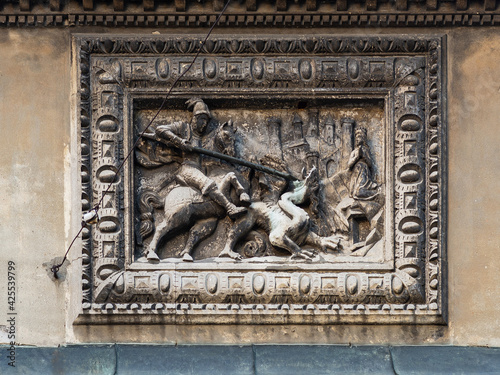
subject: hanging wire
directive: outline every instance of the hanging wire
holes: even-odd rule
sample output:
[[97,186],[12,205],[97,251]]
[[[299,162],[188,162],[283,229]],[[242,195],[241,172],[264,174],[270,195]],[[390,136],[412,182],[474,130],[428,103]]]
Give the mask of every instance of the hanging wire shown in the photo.
[[58,276],[57,273],[66,260],[70,250],[78,237],[79,237],[85,227],[89,224],[96,223],[99,219],[99,211],[103,200],[105,196],[109,191],[116,179],[116,178],[125,164],[132,154],[135,148],[144,135],[156,119],[164,107],[170,95],[179,81],[192,67],[196,61],[209,37],[222,16],[226,10],[231,0],[228,0],[224,7],[218,15],[215,21],[209,30],[203,41],[201,43],[198,51],[187,68],[183,71],[173,83],[171,87],[165,96],[159,108],[151,120],[138,137],[126,156],[116,170],[113,178],[97,203],[91,210],[87,212],[87,220],[82,220],[81,228],[73,239],[66,251],[62,261],[58,264],[51,267],[52,272],[57,280]]

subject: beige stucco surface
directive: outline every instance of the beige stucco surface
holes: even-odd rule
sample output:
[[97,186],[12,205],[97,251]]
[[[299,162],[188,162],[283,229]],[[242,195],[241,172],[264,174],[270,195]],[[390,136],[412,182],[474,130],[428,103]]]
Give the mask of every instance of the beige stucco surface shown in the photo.
[[[6,270],[8,261],[15,261],[17,269],[17,342],[28,345],[52,345],[83,342],[250,343],[307,343],[487,345],[500,347],[500,303],[500,273],[500,160],[498,156],[500,148],[500,79],[497,73],[500,69],[500,30],[493,28],[459,28],[451,30],[398,29],[388,30],[374,29],[330,31],[334,33],[420,33],[447,34],[448,70],[448,256],[448,326],[440,326],[209,326],[73,326],[80,305],[78,251],[76,247],[70,254],[70,265],[61,280],[54,280],[46,268],[57,257],[62,257],[71,238],[79,228],[79,201],[76,136],[72,108],[71,32],[119,32],[119,30],[30,29],[1,29],[0,34],[0,279],[0,295],[6,296]],[[0,305],[0,326],[7,321],[7,301],[3,296]],[[5,333],[0,333],[0,344],[7,341]],[[313,32],[326,34],[325,28]],[[148,34],[156,30],[139,30]]]
[[3,29],[0,33],[0,221],[0,284],[2,299],[0,306],[2,326],[6,322],[7,302],[7,262],[14,261],[16,265],[18,342],[51,345],[65,341],[65,302],[68,288],[66,284],[51,281],[43,264],[63,253],[69,228],[66,221],[68,206],[64,200],[64,176],[69,165],[65,165],[69,152],[69,146],[70,76],[69,37],[57,31],[23,30],[10,30]]

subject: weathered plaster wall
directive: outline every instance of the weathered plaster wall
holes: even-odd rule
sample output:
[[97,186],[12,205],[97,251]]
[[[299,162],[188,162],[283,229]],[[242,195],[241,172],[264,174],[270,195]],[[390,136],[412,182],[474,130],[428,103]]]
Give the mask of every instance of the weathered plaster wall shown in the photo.
[[68,169],[70,123],[69,119],[70,107],[70,80],[69,35],[55,30],[12,30],[2,29],[0,33],[0,218],[0,292],[2,296],[0,324],[5,325],[7,309],[7,261],[14,261],[16,265],[16,281],[18,289],[16,302],[18,339],[21,343],[34,343],[40,345],[53,345],[65,341],[65,301],[67,297],[67,283],[51,281],[43,264],[64,253],[65,242],[69,229],[67,220],[69,207],[64,200],[64,179]]
[[[360,30],[332,30],[331,33],[442,33],[448,35],[448,158],[449,162],[448,199],[448,248],[449,326],[135,326],[72,326],[80,304],[78,260],[71,263],[64,280],[54,281],[43,264],[63,255],[70,238],[78,230],[79,198],[77,173],[70,170],[77,154],[76,142],[72,143],[71,74],[70,32],[121,32],[117,30],[85,29],[34,30],[24,29],[0,30],[0,181],[2,194],[0,198],[0,281],[0,295],[6,296],[6,266],[10,259],[18,264],[18,341],[23,344],[44,345],[85,342],[263,343],[435,344],[500,346],[500,306],[497,302],[500,297],[500,257],[496,254],[500,249],[500,162],[498,156],[500,140],[500,79],[496,73],[500,70],[500,29],[398,29],[386,30],[369,28]],[[4,301],[0,306],[0,324],[6,324],[7,305]],[[329,32],[325,29],[307,31],[319,34]],[[72,251],[70,261],[78,257],[77,251]],[[156,30],[136,30],[146,34]],[[4,333],[0,342],[7,342]],[[229,34],[235,30],[220,30]]]
[[500,79],[497,72],[500,68],[500,32],[487,29],[472,33],[462,29],[451,35],[449,46],[449,72],[450,82],[448,94],[449,110],[449,205],[448,243],[450,327],[455,341],[461,344],[500,345],[500,306],[497,302],[500,296],[499,251],[500,247],[500,159],[498,155],[500,150]]

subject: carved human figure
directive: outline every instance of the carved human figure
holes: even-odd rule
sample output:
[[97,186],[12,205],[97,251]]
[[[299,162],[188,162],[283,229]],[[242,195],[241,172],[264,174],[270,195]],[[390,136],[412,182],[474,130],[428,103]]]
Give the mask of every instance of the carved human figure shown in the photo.
[[351,153],[348,163],[348,167],[351,172],[350,183],[350,194],[352,198],[364,200],[373,199],[378,193],[378,184],[373,181],[371,172],[373,165],[373,161],[370,155],[369,148],[367,144],[367,130],[362,127],[358,127],[355,131],[355,148]]
[[[201,154],[194,152],[194,147],[200,147],[204,133],[211,117],[209,109],[202,99],[196,98],[192,98],[186,102],[188,108],[192,108],[193,112],[193,118],[191,123],[179,122],[175,122],[171,124],[163,124],[156,127],[154,134],[146,134],[146,137],[152,137],[168,146],[176,147],[182,151],[182,160],[181,165],[176,174],[176,180],[183,185],[195,188],[201,192],[203,196],[208,196],[226,210],[230,218],[234,219],[247,211],[245,207],[238,207],[231,202],[226,195],[223,194],[214,181],[203,173],[201,167]],[[241,202],[249,202],[249,197],[244,191],[240,196]]]
[[[201,157],[194,148],[201,146],[201,142],[210,118],[210,112],[206,104],[200,98],[194,98],[187,101],[188,107],[193,109],[193,118],[191,123],[179,122],[157,126],[154,133],[143,134],[145,138],[153,139],[172,149],[174,154],[181,155],[176,159],[170,158],[181,163],[174,177],[182,187],[172,190],[166,198],[165,203],[156,203],[155,207],[164,209],[165,217],[158,225],[147,249],[145,255],[149,261],[158,261],[157,247],[161,240],[176,231],[186,228],[191,228],[189,238],[181,255],[185,260],[192,261],[191,253],[196,244],[208,236],[214,231],[218,218],[224,217],[226,212],[232,220],[248,211],[245,207],[238,207],[228,199],[230,187],[234,187],[239,196],[240,204],[250,204],[250,198],[234,173],[227,173],[220,186],[213,180],[202,172]],[[218,130],[216,136],[217,146],[224,151],[228,151],[226,133],[231,133],[232,128],[231,124],[224,124]],[[152,232],[151,211],[153,207],[146,204],[146,211],[142,214],[148,217],[142,236],[148,235]],[[199,200],[196,196],[201,194],[202,204],[192,204]],[[159,202],[159,197],[154,200]]]

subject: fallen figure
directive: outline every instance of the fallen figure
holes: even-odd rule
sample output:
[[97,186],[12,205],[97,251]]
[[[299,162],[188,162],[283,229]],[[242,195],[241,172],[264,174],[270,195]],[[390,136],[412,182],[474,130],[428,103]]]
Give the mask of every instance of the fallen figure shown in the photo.
[[[307,212],[298,206],[307,202],[318,186],[318,170],[314,167],[304,181],[294,182],[294,189],[290,192],[282,193],[286,185],[281,181],[277,181],[265,192],[261,200],[252,202],[248,208],[248,212],[242,218],[235,222],[229,232],[226,244],[219,257],[230,257],[234,259],[242,259],[241,255],[233,250],[238,241],[248,234],[255,226],[262,229],[268,234],[270,243],[274,246],[286,250],[292,254],[291,259],[300,258],[308,260],[314,259],[316,252],[302,249],[302,245],[309,245],[322,251],[342,249],[341,241],[344,237],[338,236],[322,237],[312,231],[310,218]],[[276,191],[280,192],[279,200],[273,200],[272,195],[276,196]]]

